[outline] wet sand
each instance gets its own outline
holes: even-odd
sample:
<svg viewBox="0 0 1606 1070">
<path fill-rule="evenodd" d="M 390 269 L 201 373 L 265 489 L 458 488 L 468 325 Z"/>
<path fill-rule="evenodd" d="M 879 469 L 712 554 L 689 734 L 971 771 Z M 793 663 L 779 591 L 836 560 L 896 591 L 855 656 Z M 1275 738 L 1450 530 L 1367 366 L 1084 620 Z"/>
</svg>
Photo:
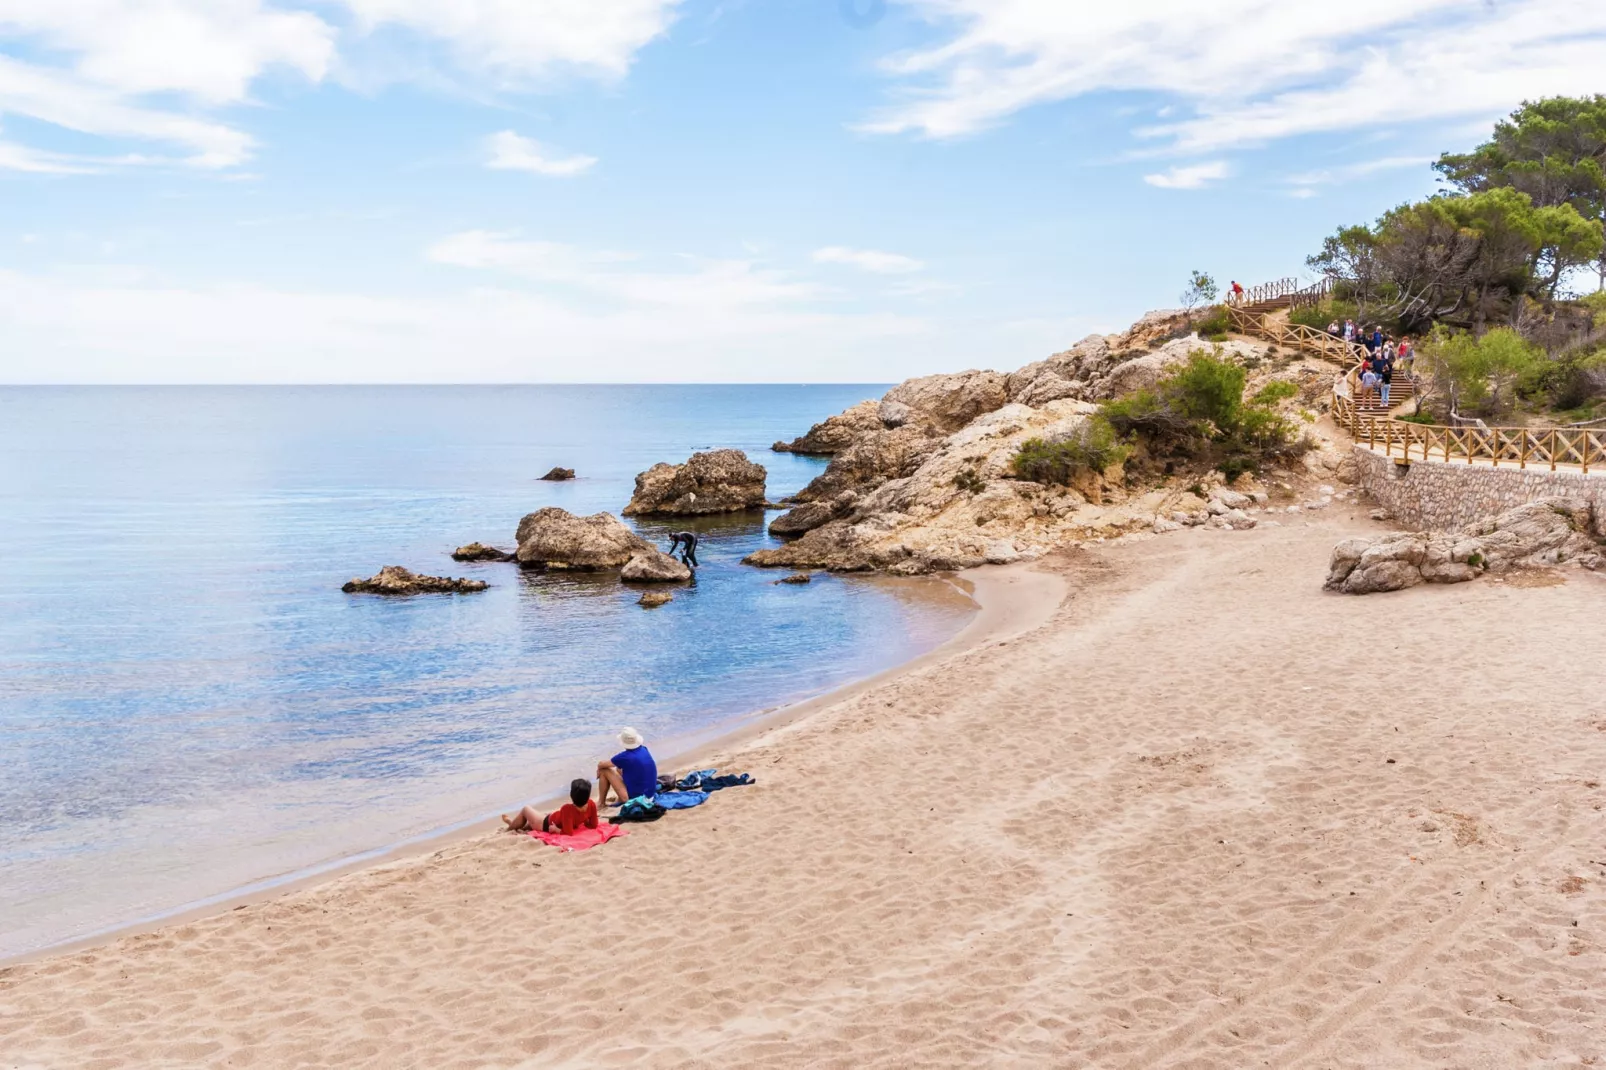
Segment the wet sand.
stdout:
<svg viewBox="0 0 1606 1070">
<path fill-rule="evenodd" d="M 1488 581 L 1355 599 L 1319 590 L 1333 541 L 1372 524 L 1336 513 L 1243 533 L 1191 530 L 984 574 L 983 613 L 966 637 L 906 668 L 831 697 L 750 738 L 720 742 L 711 757 L 760 779 L 590 852 L 564 856 L 523 836 L 487 834 L 222 913 L 0 972 L 0 1066 L 694 1066 L 1481 1067 L 1606 1065 L 1606 675 L 1597 654 L 1606 580 L 1577 572 L 1549 585 Z"/>
</svg>

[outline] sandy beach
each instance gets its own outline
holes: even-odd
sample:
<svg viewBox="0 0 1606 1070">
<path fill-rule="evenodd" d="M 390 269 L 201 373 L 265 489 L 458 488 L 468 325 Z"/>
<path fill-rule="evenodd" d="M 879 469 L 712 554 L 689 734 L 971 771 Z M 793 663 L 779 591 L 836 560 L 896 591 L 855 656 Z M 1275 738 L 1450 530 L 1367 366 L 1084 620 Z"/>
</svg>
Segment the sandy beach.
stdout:
<svg viewBox="0 0 1606 1070">
<path fill-rule="evenodd" d="M 1354 598 L 1320 590 L 1334 541 L 1380 527 L 1338 508 L 1247 533 L 1198 529 L 1111 544 L 986 573 L 982 618 L 956 646 L 804 710 L 784 725 L 720 745 L 716 763 L 759 780 L 592 851 L 565 856 L 526 837 L 488 833 L 274 898 L 0 972 L 0 1067 L 694 1067 L 1505 1067 L 1606 1065 L 1606 676 L 1597 653 L 1606 580 L 1574 571 Z"/>
</svg>

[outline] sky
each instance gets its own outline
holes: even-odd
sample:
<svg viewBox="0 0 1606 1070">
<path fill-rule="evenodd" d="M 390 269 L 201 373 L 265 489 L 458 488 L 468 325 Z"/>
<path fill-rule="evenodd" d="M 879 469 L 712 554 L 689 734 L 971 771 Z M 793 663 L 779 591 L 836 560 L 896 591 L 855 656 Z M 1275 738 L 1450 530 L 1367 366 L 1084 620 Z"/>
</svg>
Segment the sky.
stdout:
<svg viewBox="0 0 1606 1070">
<path fill-rule="evenodd" d="M 1349 0 L 1340 10 L 1299 0 L 1131 0 L 1118 4 L 1033 0 L 0 0 L 0 383 L 881 382 L 970 367 L 1013 368 L 1177 302 L 1191 269 L 1250 284 L 1298 274 L 1325 234 L 1436 189 L 1432 159 L 1473 145 L 1524 98 L 1606 92 L 1606 4 L 1596 0 Z"/>
</svg>

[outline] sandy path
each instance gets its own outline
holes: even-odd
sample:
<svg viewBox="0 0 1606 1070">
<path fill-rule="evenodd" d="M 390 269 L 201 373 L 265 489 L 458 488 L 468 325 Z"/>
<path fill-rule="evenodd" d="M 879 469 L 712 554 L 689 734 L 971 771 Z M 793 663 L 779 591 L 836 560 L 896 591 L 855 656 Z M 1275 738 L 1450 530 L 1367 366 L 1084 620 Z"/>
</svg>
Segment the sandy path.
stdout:
<svg viewBox="0 0 1606 1070">
<path fill-rule="evenodd" d="M 1323 595 L 1319 585 L 1333 540 L 1360 523 L 1327 515 L 1319 525 L 1230 533 L 1196 530 L 1060 561 L 1073 591 L 1048 627 L 926 666 L 741 747 L 738 760 L 763 780 L 593 852 L 565 857 L 519 837 L 491 837 L 213 918 L 0 973 L 0 1066 L 651 1066 L 1486 1067 L 1606 1065 L 1606 673 L 1598 654 L 1606 581 L 1574 573 L 1559 587 L 1479 583 L 1365 598 Z"/>
</svg>

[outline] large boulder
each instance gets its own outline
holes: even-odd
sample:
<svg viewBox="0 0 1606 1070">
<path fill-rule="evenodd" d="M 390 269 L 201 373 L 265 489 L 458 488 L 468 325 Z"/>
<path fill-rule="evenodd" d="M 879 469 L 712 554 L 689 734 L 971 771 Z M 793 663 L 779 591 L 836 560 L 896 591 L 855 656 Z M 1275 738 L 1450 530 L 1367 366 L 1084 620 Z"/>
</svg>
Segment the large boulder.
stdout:
<svg viewBox="0 0 1606 1070">
<path fill-rule="evenodd" d="M 539 478 L 544 481 L 566 481 L 576 479 L 576 474 L 575 469 L 559 467 L 555 467 Z"/>
<path fill-rule="evenodd" d="M 1426 583 L 1454 583 L 1470 581 L 1485 572 L 1573 564 L 1593 570 L 1606 566 L 1606 554 L 1591 534 L 1594 519 L 1588 502 L 1572 499 L 1546 499 L 1520 506 L 1459 534 L 1412 533 L 1343 540 L 1333 549 L 1325 589 L 1351 594 L 1366 594 L 1398 590 Z"/>
<path fill-rule="evenodd" d="M 982 414 L 998 409 L 1009 401 L 1005 376 L 997 372 L 972 370 L 953 374 L 941 374 L 907 380 L 891 390 L 883 397 L 885 401 L 904 405 L 941 432 L 950 433 L 963 427 Z"/>
<path fill-rule="evenodd" d="M 684 465 L 660 463 L 637 476 L 633 497 L 624 510 L 624 515 L 700 515 L 726 513 L 762 508 L 766 500 L 765 488 L 767 473 L 763 466 L 752 463 L 741 450 L 723 449 L 693 454 Z"/>
<path fill-rule="evenodd" d="M 812 426 L 807 433 L 789 443 L 775 442 L 772 451 L 825 456 L 833 455 L 846 449 L 859 435 L 869 431 L 880 431 L 883 427 L 879 402 L 867 400 Z"/>
<path fill-rule="evenodd" d="M 631 557 L 620 572 L 621 581 L 648 583 L 683 582 L 692 579 L 692 569 L 678 559 L 655 549 L 649 549 Z"/>
<path fill-rule="evenodd" d="M 635 555 L 655 549 L 651 544 L 630 530 L 617 518 L 605 512 L 579 518 L 560 507 L 547 507 L 525 516 L 518 525 L 516 559 L 522 567 L 536 569 L 595 571 L 620 568 Z"/>
<path fill-rule="evenodd" d="M 438 577 L 416 574 L 401 566 L 384 566 L 375 576 L 365 579 L 354 579 L 343 585 L 342 590 L 347 593 L 370 593 L 388 595 L 407 595 L 421 593 L 465 593 L 483 591 L 489 585 L 483 581 L 445 577 Z"/>
</svg>

